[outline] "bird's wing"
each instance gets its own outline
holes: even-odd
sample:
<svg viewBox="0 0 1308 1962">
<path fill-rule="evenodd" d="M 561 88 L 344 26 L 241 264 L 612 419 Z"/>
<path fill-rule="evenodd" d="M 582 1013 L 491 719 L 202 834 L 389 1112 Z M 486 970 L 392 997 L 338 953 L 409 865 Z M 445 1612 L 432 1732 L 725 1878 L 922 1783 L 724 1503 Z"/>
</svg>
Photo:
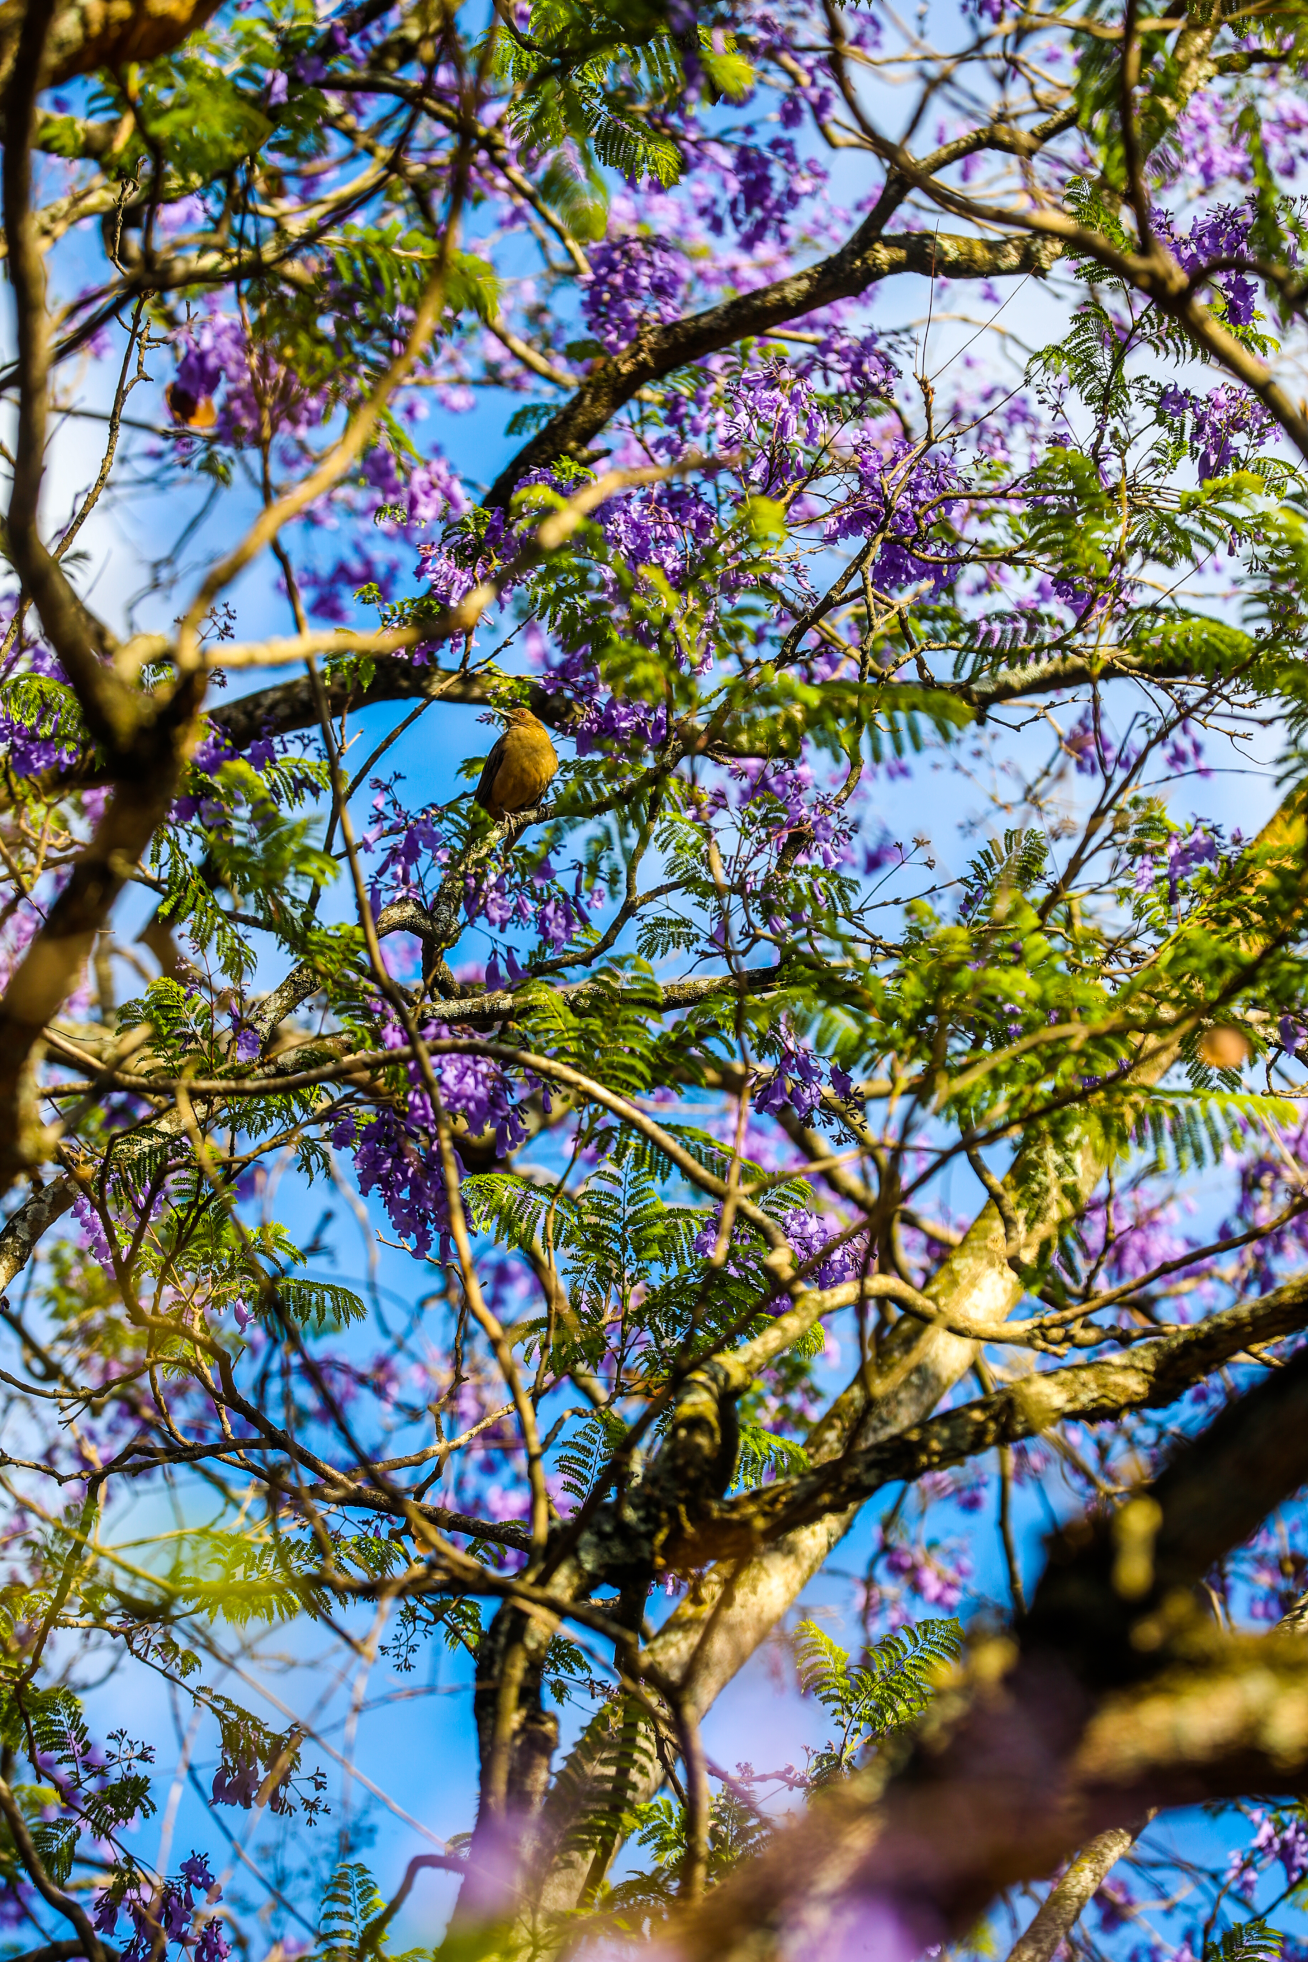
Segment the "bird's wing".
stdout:
<svg viewBox="0 0 1308 1962">
<path fill-rule="evenodd" d="M 488 754 L 474 794 L 475 802 L 484 809 L 489 809 L 493 799 L 493 787 L 496 776 L 504 760 L 507 738 L 506 734 L 501 734 Z"/>
</svg>

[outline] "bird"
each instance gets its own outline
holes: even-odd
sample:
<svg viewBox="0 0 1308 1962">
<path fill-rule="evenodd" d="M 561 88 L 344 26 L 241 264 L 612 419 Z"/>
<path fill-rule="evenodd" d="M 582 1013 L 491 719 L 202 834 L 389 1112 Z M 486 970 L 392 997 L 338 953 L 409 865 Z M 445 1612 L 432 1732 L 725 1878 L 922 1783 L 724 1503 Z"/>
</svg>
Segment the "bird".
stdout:
<svg viewBox="0 0 1308 1962">
<path fill-rule="evenodd" d="M 505 728 L 488 755 L 475 792 L 475 800 L 494 820 L 535 807 L 543 796 L 558 768 L 558 758 L 546 728 L 528 708 L 519 705 L 507 711 Z"/>
<path fill-rule="evenodd" d="M 209 429 L 216 423 L 217 412 L 212 397 L 207 395 L 197 397 L 175 381 L 167 384 L 164 392 L 167 406 L 173 422 L 181 426 L 197 429 Z"/>
</svg>

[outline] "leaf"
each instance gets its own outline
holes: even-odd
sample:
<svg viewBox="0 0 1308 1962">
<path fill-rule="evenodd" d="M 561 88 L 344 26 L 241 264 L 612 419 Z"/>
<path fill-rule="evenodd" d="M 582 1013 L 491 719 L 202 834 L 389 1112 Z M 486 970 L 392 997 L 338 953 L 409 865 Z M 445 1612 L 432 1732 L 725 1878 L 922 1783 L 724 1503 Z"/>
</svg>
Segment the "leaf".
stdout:
<svg viewBox="0 0 1308 1962">
<path fill-rule="evenodd" d="M 849 1654 L 810 1619 L 800 1623 L 791 1639 L 802 1690 L 819 1700 L 841 1727 L 841 1738 L 814 1757 L 814 1774 L 817 1784 L 849 1772 L 860 1749 L 870 1741 L 886 1736 L 912 1723 L 932 1699 L 937 1674 L 962 1653 L 962 1627 L 954 1617 L 907 1626 L 882 1638 L 868 1653 L 866 1664 L 851 1667 Z"/>
<path fill-rule="evenodd" d="M 742 1417 L 739 1427 L 739 1448 L 732 1489 L 746 1489 L 761 1484 L 769 1470 L 781 1476 L 794 1476 L 807 1469 L 809 1464 L 808 1454 L 800 1444 L 770 1431 L 754 1421 Z"/>
<path fill-rule="evenodd" d="M 783 540 L 787 530 L 786 507 L 769 497 L 756 493 L 746 498 L 741 508 L 741 516 L 749 535 L 763 545 Z"/>
<path fill-rule="evenodd" d="M 367 1306 L 356 1294 L 338 1284 L 297 1277 L 284 1277 L 275 1280 L 272 1286 L 272 1300 L 260 1300 L 255 1311 L 264 1321 L 273 1318 L 277 1305 L 291 1318 L 303 1326 L 313 1325 L 318 1332 L 346 1327 L 353 1322 L 367 1320 Z"/>
<path fill-rule="evenodd" d="M 71 1817 L 49 1821 L 38 1821 L 30 1827 L 32 1841 L 48 1873 L 57 1886 L 64 1887 L 70 1878 L 74 1854 L 80 1833 L 79 1822 Z"/>
<path fill-rule="evenodd" d="M 336 1868 L 325 1892 L 320 1909 L 318 1935 L 319 1945 L 313 1962 L 359 1962 L 360 1948 L 367 1926 L 382 1910 L 384 1904 L 371 1871 L 362 1862 L 346 1862 Z"/>
<path fill-rule="evenodd" d="M 1208 1942 L 1203 1950 L 1203 1962 L 1273 1962 L 1281 1955 L 1284 1938 L 1281 1933 L 1268 1927 L 1264 1919 L 1258 1917 L 1227 1929 L 1217 1940 Z"/>
<path fill-rule="evenodd" d="M 551 421 L 556 411 L 554 404 L 536 403 L 527 405 L 515 411 L 505 426 L 505 434 L 516 437 L 531 434 Z"/>
</svg>

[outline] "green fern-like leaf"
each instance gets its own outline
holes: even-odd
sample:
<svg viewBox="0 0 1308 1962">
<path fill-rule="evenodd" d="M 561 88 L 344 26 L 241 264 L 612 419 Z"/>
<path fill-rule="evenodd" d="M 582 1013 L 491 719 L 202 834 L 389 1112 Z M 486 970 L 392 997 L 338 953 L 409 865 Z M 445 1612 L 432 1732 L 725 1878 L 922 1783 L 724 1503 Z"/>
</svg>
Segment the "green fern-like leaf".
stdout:
<svg viewBox="0 0 1308 1962">
<path fill-rule="evenodd" d="M 303 1326 L 311 1324 L 320 1332 L 330 1329 L 339 1329 L 367 1317 L 367 1308 L 357 1295 L 337 1284 L 289 1276 L 275 1282 L 275 1296 L 283 1311 Z M 270 1305 L 263 1305 L 258 1311 L 266 1318 L 272 1311 Z"/>
<path fill-rule="evenodd" d="M 926 1707 L 934 1692 L 934 1675 L 962 1652 L 962 1628 L 957 1620 L 951 1617 L 908 1626 L 885 1637 L 870 1650 L 865 1664 L 851 1666 L 849 1654 L 812 1621 L 803 1621 L 794 1633 L 794 1654 L 802 1689 L 822 1704 L 840 1727 L 840 1736 L 815 1755 L 810 1774 L 816 1784 L 847 1774 L 864 1745 L 908 1726 Z"/>
<path fill-rule="evenodd" d="M 319 1917 L 319 1946 L 313 1962 L 359 1962 L 360 1950 L 368 1925 L 382 1911 L 383 1903 L 374 1878 L 367 1866 L 360 1862 L 349 1862 L 337 1866 L 324 1894 Z"/>
<path fill-rule="evenodd" d="M 1274 1962 L 1281 1954 L 1284 1938 L 1279 1932 L 1268 1927 L 1264 1919 L 1259 1917 L 1227 1929 L 1218 1939 L 1205 1944 L 1202 1962 Z"/>
</svg>

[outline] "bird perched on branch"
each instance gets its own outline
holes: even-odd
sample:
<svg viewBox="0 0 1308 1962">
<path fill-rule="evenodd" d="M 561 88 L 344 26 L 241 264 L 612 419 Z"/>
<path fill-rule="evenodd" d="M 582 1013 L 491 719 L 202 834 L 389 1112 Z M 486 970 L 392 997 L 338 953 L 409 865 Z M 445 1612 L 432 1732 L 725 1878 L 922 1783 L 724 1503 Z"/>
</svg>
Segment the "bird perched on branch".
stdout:
<svg viewBox="0 0 1308 1962">
<path fill-rule="evenodd" d="M 528 708 L 520 705 L 507 711 L 505 728 L 488 755 L 475 792 L 475 801 L 494 819 L 532 808 L 541 800 L 558 767 L 558 759 L 546 728 Z"/>
</svg>

